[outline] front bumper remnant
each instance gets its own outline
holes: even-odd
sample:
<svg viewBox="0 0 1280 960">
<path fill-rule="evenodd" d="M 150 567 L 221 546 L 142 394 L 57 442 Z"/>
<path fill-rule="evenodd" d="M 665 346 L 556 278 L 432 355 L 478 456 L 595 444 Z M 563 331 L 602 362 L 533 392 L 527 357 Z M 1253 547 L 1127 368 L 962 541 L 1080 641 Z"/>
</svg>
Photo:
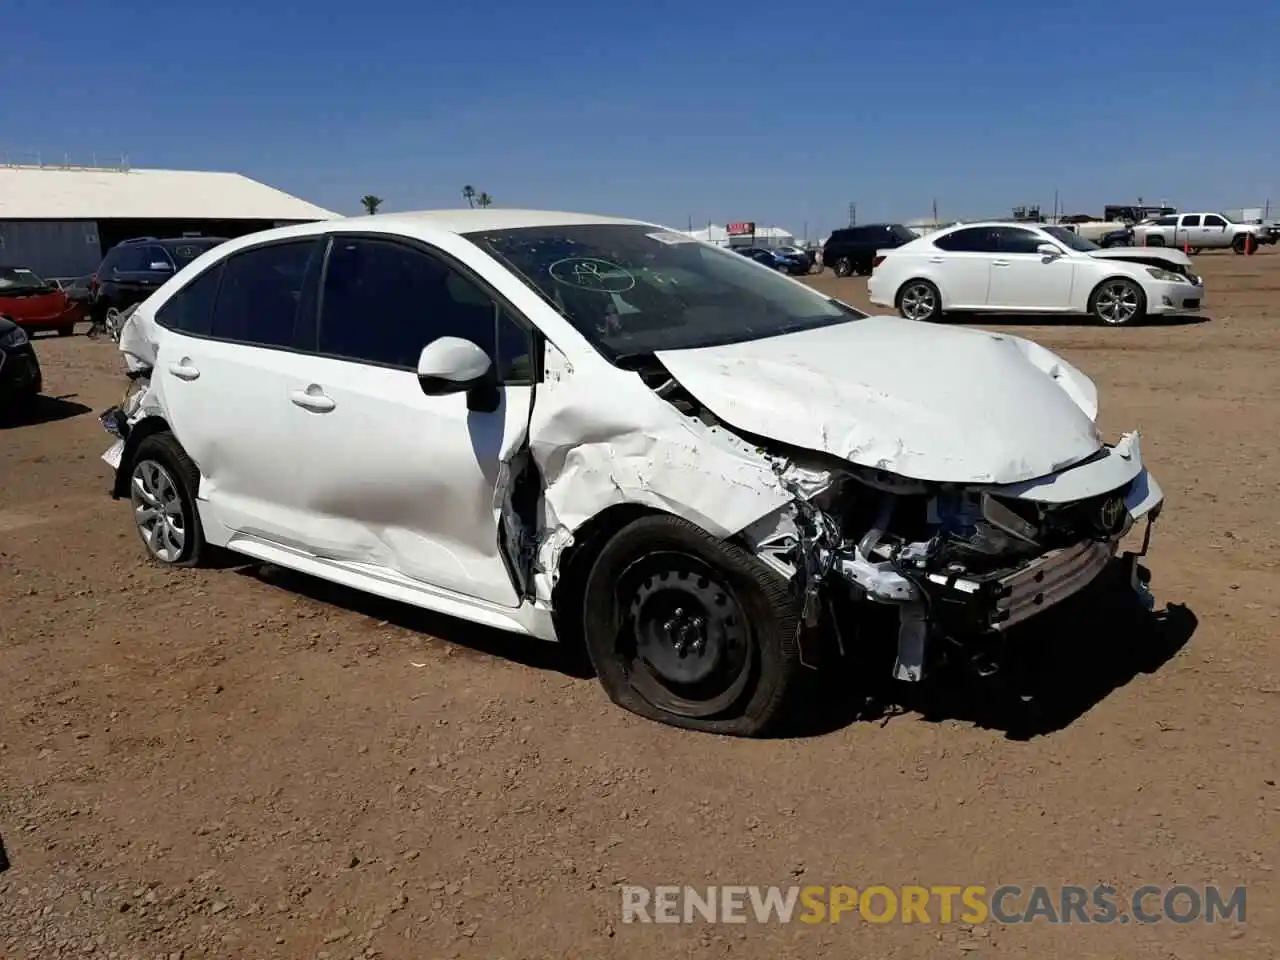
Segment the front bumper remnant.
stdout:
<svg viewBox="0 0 1280 960">
<path fill-rule="evenodd" d="M 970 622 L 979 629 L 1002 631 L 1024 621 L 1085 588 L 1101 573 L 1115 553 L 1115 543 L 1108 541 L 1093 541 L 1050 551 L 1020 569 L 1002 576 L 960 578 L 928 573 L 926 579 L 944 591 L 943 602 L 964 606 L 971 610 Z"/>
</svg>

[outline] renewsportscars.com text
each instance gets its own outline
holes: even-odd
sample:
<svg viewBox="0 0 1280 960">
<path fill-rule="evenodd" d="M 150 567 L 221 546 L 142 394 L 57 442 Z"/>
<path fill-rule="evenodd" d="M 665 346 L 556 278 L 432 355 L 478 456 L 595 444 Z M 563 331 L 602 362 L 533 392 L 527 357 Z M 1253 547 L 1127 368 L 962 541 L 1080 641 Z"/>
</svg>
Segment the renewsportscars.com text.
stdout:
<svg viewBox="0 0 1280 960">
<path fill-rule="evenodd" d="M 1182 924 L 1246 921 L 1246 888 L 1142 885 L 1124 894 L 1111 885 L 1018 886 L 1014 885 L 871 886 L 718 886 L 621 886 L 622 923 L 693 923 L 837 923 L 854 917 L 870 923 L 973 924 L 994 921 L 1005 925 L 1039 922 L 1052 924 L 1169 923 Z"/>
</svg>

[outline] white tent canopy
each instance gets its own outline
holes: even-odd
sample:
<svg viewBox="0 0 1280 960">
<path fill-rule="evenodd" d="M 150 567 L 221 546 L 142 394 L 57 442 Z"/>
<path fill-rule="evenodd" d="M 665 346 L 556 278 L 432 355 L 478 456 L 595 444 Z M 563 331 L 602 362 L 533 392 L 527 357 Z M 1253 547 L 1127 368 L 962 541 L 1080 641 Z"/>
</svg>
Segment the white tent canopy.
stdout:
<svg viewBox="0 0 1280 960">
<path fill-rule="evenodd" d="M 732 241 L 739 245 L 753 244 L 757 246 L 774 248 L 782 246 L 795 246 L 796 240 L 794 234 L 779 227 L 758 227 L 754 236 L 735 236 L 731 238 L 723 226 L 710 225 L 700 230 L 687 231 L 689 235 L 700 241 L 726 246 Z"/>
</svg>

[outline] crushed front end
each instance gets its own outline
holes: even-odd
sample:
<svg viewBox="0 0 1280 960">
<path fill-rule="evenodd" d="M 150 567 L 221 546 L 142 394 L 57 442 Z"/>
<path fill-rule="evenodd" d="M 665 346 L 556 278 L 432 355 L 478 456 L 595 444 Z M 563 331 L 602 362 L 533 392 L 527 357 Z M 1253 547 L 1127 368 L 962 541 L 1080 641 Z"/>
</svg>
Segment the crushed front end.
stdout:
<svg viewBox="0 0 1280 960">
<path fill-rule="evenodd" d="M 899 680 L 920 681 L 935 658 L 930 652 L 938 639 L 978 655 L 985 643 L 1088 587 L 1118 555 L 1121 542 L 1138 524 L 1144 525 L 1141 549 L 1123 554 L 1132 585 L 1149 608 L 1152 601 L 1135 562 L 1148 551 L 1152 525 L 1163 506 L 1163 493 L 1142 464 L 1137 433 L 1054 476 L 1010 486 L 955 485 L 912 480 L 843 463 L 814 462 L 810 457 L 778 457 L 774 462 L 780 478 L 795 493 L 794 511 L 764 519 L 745 533 L 761 558 L 792 578 L 805 593 L 807 622 L 816 623 L 819 609 L 842 590 L 856 601 L 897 606 L 898 646 L 894 674 Z"/>
</svg>

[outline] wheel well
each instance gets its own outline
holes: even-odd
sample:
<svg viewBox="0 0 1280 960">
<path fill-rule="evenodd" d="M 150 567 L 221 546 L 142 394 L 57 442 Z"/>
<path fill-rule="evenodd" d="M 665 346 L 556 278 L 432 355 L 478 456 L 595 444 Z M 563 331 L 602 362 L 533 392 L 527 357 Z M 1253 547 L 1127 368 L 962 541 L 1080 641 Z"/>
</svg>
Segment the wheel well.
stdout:
<svg viewBox="0 0 1280 960">
<path fill-rule="evenodd" d="M 552 592 L 551 602 L 557 637 L 566 646 L 585 651 L 582 616 L 582 604 L 586 583 L 595 559 L 608 540 L 631 522 L 647 515 L 659 515 L 661 511 L 635 504 L 617 504 L 607 508 L 586 522 L 574 532 L 574 542 L 561 555 L 558 566 L 558 578 Z"/>
<path fill-rule="evenodd" d="M 161 432 L 170 431 L 170 427 L 161 416 L 149 416 L 135 424 L 129 432 L 116 475 L 112 493 L 114 498 L 125 497 L 129 491 L 129 478 L 131 473 L 132 461 L 138 447 L 144 439 Z"/>
</svg>

